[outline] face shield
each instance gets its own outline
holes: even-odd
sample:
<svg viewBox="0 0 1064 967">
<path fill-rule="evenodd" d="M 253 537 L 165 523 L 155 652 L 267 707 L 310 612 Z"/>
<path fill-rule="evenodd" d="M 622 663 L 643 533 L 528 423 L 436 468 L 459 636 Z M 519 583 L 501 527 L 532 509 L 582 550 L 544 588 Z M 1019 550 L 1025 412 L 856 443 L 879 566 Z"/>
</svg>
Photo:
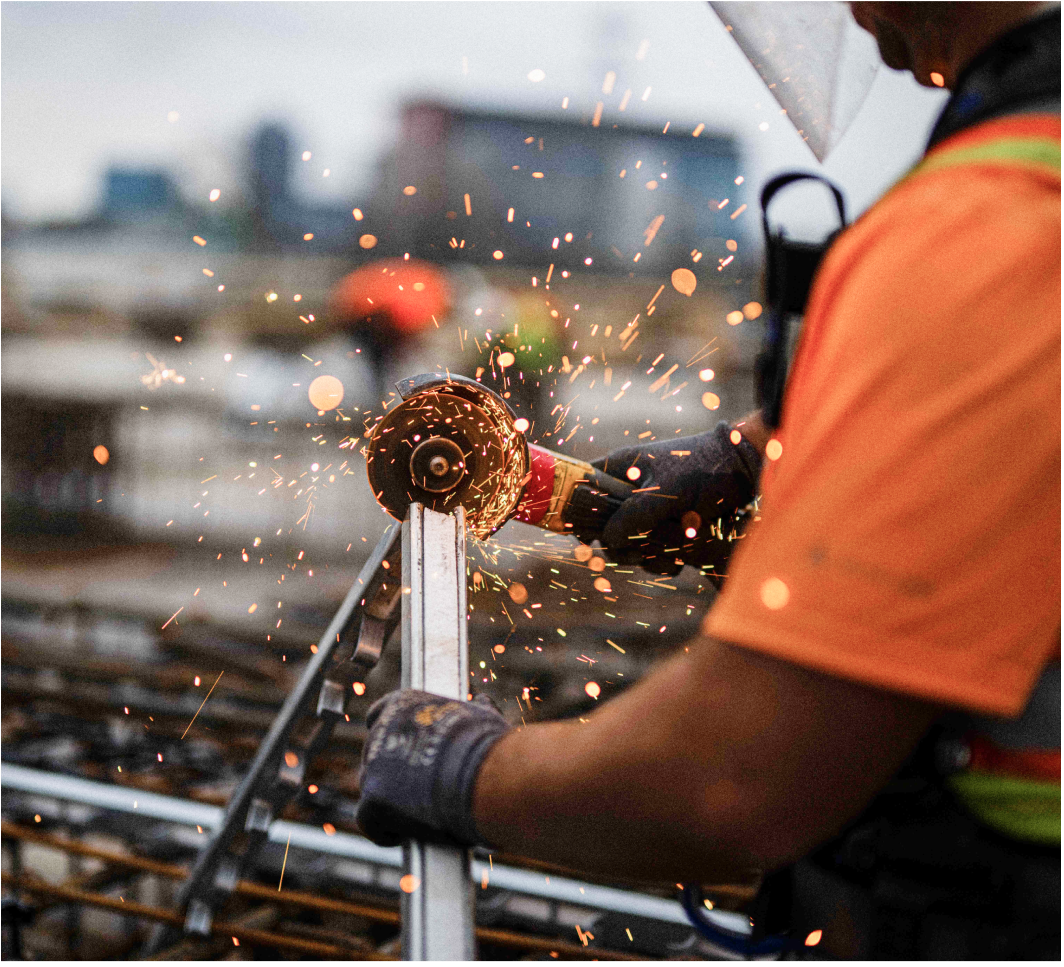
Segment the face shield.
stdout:
<svg viewBox="0 0 1064 967">
<path fill-rule="evenodd" d="M 856 25 L 845 3 L 838 2 L 711 2 L 711 5 L 818 160 L 823 161 L 840 140 L 866 98 L 881 61 L 874 38 Z"/>
</svg>

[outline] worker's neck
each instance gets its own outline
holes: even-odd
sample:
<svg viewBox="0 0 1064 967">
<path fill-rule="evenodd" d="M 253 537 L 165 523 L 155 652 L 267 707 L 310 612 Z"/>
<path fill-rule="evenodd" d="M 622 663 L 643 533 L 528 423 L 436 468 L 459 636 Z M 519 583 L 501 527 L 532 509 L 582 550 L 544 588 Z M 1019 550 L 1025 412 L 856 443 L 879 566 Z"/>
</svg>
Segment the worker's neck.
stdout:
<svg viewBox="0 0 1064 967">
<path fill-rule="evenodd" d="M 953 33 L 945 63 L 937 68 L 930 68 L 941 73 L 947 88 L 953 89 L 958 78 L 967 66 L 983 51 L 1005 34 L 1029 20 L 1059 6 L 1056 2 L 1025 2 L 991 3 L 966 4 L 970 13 L 953 25 Z"/>
</svg>

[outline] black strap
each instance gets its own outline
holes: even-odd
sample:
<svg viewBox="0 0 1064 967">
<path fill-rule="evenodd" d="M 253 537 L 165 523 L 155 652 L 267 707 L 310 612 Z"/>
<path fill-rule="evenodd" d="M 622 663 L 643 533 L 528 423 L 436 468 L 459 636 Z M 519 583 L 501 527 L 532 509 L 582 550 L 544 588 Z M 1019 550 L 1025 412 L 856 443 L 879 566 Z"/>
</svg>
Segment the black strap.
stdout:
<svg viewBox="0 0 1064 967">
<path fill-rule="evenodd" d="M 766 302 L 767 308 L 763 346 L 755 364 L 757 400 L 765 425 L 774 430 L 779 424 L 788 366 L 787 352 L 788 346 L 789 316 L 803 313 L 816 272 L 829 246 L 846 225 L 845 201 L 839 188 L 821 175 L 807 172 L 786 172 L 771 179 L 761 191 L 762 222 L 766 244 Z M 774 230 L 770 224 L 768 209 L 772 201 L 782 189 L 800 181 L 814 181 L 824 185 L 832 192 L 840 222 L 839 227 L 820 242 L 812 243 L 790 239 L 781 227 Z"/>
<path fill-rule="evenodd" d="M 762 213 L 762 224 L 765 237 L 769 238 L 772 234 L 768 219 L 768 208 L 771 201 L 782 188 L 793 183 L 804 180 L 812 180 L 817 181 L 827 186 L 833 194 L 839 216 L 840 223 L 845 226 L 846 222 L 845 202 L 841 191 L 835 185 L 819 174 L 804 172 L 785 172 L 770 179 L 764 186 L 761 193 L 760 202 Z"/>
</svg>

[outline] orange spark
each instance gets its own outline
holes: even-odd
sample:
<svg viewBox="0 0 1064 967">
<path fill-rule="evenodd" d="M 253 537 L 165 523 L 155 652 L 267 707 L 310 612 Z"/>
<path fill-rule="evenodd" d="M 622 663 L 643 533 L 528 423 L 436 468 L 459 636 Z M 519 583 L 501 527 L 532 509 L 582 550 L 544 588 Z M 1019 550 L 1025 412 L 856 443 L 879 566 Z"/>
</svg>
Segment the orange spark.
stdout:
<svg viewBox="0 0 1064 967">
<path fill-rule="evenodd" d="M 189 725 L 186 729 L 181 738 L 183 740 L 185 736 L 191 728 L 196 718 L 200 712 L 224 673 L 222 670 L 215 682 L 211 687 Z"/>
<path fill-rule="evenodd" d="M 278 892 L 280 892 L 282 887 L 284 874 L 290 843 L 290 835 L 286 846 L 278 888 Z"/>
</svg>

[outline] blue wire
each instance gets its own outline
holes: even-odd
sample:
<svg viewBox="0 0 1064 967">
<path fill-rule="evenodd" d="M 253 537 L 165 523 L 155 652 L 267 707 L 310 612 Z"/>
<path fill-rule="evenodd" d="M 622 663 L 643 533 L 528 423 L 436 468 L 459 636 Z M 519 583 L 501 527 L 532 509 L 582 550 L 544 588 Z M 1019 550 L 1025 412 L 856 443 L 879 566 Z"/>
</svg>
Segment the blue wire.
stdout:
<svg viewBox="0 0 1064 967">
<path fill-rule="evenodd" d="M 749 957 L 754 957 L 781 952 L 790 946 L 788 939 L 780 936 L 771 936 L 755 943 L 751 942 L 748 938 L 714 925 L 706 919 L 701 910 L 703 899 L 699 887 L 687 885 L 682 891 L 681 903 L 689 920 L 696 930 L 706 939 L 734 953 Z"/>
</svg>

